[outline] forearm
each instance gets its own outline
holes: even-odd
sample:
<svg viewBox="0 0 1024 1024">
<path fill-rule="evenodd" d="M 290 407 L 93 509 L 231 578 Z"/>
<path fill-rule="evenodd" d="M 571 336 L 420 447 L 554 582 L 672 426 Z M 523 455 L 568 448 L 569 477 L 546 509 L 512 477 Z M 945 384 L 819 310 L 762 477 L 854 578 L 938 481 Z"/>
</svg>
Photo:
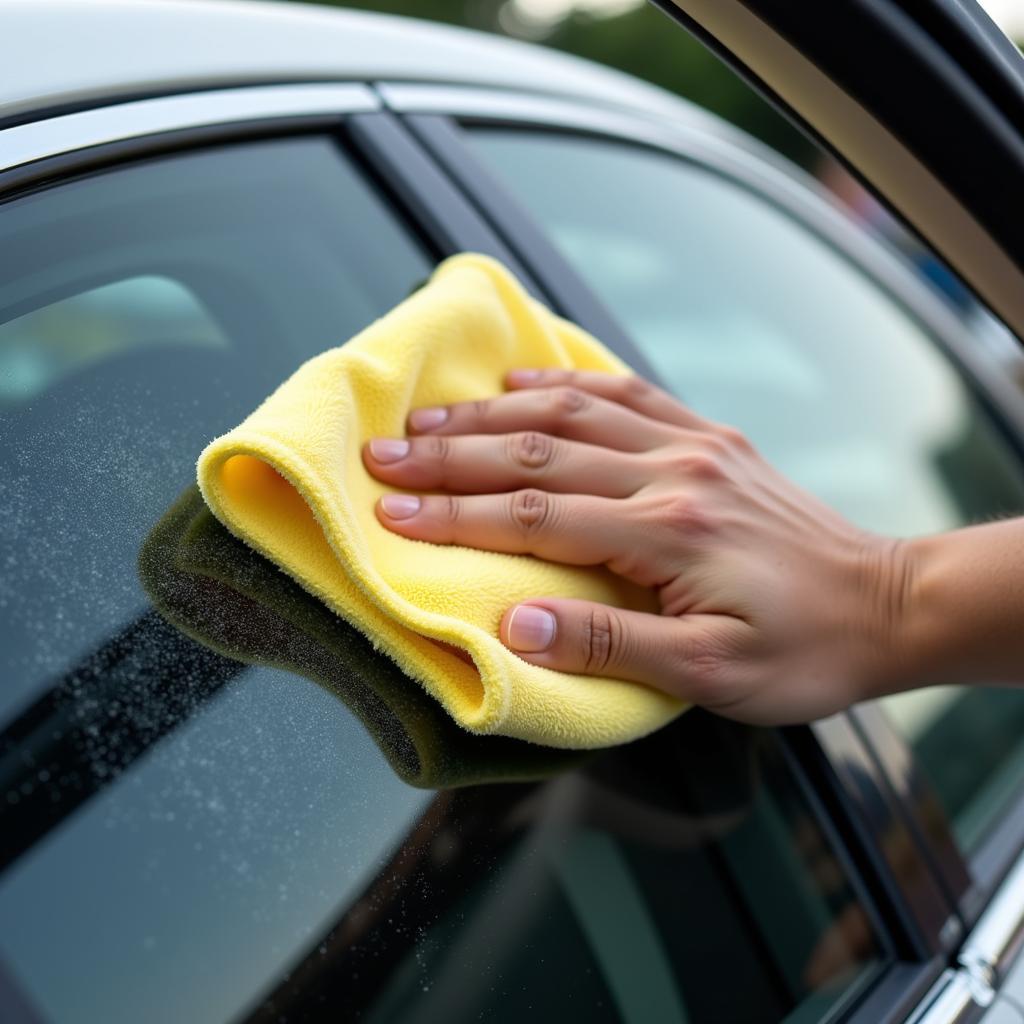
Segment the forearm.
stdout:
<svg viewBox="0 0 1024 1024">
<path fill-rule="evenodd" d="M 906 549 L 909 560 L 904 596 L 902 657 L 904 670 L 899 689 L 939 683 L 967 683 L 990 684 L 1024 683 L 1024 518 L 963 529 L 907 542 Z"/>
</svg>

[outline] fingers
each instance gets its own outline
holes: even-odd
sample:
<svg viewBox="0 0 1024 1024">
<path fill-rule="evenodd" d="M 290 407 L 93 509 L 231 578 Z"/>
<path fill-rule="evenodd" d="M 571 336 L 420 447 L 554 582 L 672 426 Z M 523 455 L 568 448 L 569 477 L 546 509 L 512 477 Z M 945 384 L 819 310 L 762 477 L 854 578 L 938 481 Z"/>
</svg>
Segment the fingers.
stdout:
<svg viewBox="0 0 1024 1024">
<path fill-rule="evenodd" d="M 566 672 L 617 678 L 645 684 L 695 703 L 716 703 L 727 697 L 730 669 L 750 627 L 726 616 L 702 615 L 679 617 L 649 614 L 574 599 L 546 598 L 516 605 L 504 614 L 500 627 L 500 638 L 505 645 L 530 663 Z"/>
<path fill-rule="evenodd" d="M 551 387 L 508 392 L 492 399 L 412 410 L 407 424 L 411 433 L 438 435 L 483 434 L 503 434 L 524 431 L 536 431 L 586 443 L 629 452 L 645 451 L 668 443 L 678 435 L 678 429 L 666 422 L 656 420 L 610 400 L 577 388 Z"/>
<path fill-rule="evenodd" d="M 381 481 L 403 489 L 485 493 L 501 492 L 534 486 L 561 493 L 583 493 L 613 498 L 628 497 L 649 483 L 663 468 L 655 459 L 588 444 L 560 439 L 533 430 L 503 435 L 424 436 L 407 439 L 373 439 L 362 449 L 366 468 Z"/>
<path fill-rule="evenodd" d="M 666 572 L 664 547 L 657 544 L 654 531 L 638 528 L 636 517 L 622 507 L 627 499 L 612 499 L 582 494 L 560 495 L 537 489 L 526 489 L 503 494 L 466 496 L 387 494 L 377 502 L 377 515 L 387 528 L 406 537 L 442 544 L 454 544 L 511 554 L 532 554 L 548 560 L 575 565 L 606 565 L 645 585 L 658 585 L 663 581 L 650 575 L 652 565 Z"/>
<path fill-rule="evenodd" d="M 575 388 L 628 408 L 648 418 L 691 429 L 709 429 L 712 424 L 689 409 L 667 392 L 641 377 L 635 375 L 623 376 L 593 371 L 580 371 L 560 369 L 522 369 L 510 371 L 506 376 L 506 384 L 511 389 L 523 389 L 548 388 L 557 386 Z"/>
</svg>

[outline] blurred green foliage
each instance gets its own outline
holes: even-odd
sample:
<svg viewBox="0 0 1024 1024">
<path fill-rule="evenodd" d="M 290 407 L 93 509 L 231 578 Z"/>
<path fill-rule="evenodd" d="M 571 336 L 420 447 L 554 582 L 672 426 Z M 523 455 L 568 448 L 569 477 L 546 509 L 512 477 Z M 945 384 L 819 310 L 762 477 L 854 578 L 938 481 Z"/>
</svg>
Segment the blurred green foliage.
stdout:
<svg viewBox="0 0 1024 1024">
<path fill-rule="evenodd" d="M 656 84 L 689 99 L 729 120 L 806 167 L 815 163 L 819 149 L 695 39 L 671 22 L 661 11 L 646 3 L 619 14 L 602 16 L 578 10 L 542 31 L 517 18 L 512 0 L 316 0 L 325 4 L 415 17 L 509 35 L 518 27 L 542 44 L 614 67 Z"/>
</svg>

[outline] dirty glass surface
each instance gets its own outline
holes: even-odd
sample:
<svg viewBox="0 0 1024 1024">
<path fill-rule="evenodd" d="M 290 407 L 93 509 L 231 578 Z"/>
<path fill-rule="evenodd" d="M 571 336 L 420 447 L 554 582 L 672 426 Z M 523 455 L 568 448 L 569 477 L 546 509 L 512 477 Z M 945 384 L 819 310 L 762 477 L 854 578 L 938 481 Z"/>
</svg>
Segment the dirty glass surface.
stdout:
<svg viewBox="0 0 1024 1024">
<path fill-rule="evenodd" d="M 476 148 L 549 232 L 552 240 L 625 325 L 669 386 L 702 414 L 741 427 L 771 462 L 861 526 L 891 535 L 920 535 L 1024 511 L 1024 475 L 1018 460 L 927 331 L 866 275 L 781 209 L 719 175 L 671 156 L 616 142 L 546 133 L 479 130 L 470 135 Z M 913 746 L 967 848 L 976 843 L 1024 782 L 1024 689 L 938 687 L 885 699 L 884 709 Z"/>
<path fill-rule="evenodd" d="M 270 1021 L 610 1020 L 631 1022 L 810 1021 L 857 993 L 886 958 L 863 901 L 815 814 L 780 738 L 692 712 L 652 738 L 605 754 L 565 752 L 463 733 L 367 642 L 213 521 L 193 485 L 195 456 L 208 440 L 234 424 L 303 359 L 349 336 L 405 295 L 428 274 L 430 262 L 333 140 L 313 137 L 172 156 L 90 176 L 0 205 L 0 756 L 0 1008 L 57 1024 Z"/>
<path fill-rule="evenodd" d="M 234 425 L 304 359 L 349 337 L 402 298 L 429 273 L 431 262 L 331 139 L 313 137 L 174 156 L 93 176 L 0 205 L 0 698 L 4 873 L 0 880 L 0 957 L 41 1019 L 56 1021 L 206 1021 L 232 1018 L 302 951 L 379 865 L 426 802 L 425 793 L 401 783 L 348 706 L 319 684 L 272 667 L 251 667 L 192 640 L 153 609 L 137 564 L 146 538 L 194 479 L 196 455 L 210 439 Z"/>
</svg>

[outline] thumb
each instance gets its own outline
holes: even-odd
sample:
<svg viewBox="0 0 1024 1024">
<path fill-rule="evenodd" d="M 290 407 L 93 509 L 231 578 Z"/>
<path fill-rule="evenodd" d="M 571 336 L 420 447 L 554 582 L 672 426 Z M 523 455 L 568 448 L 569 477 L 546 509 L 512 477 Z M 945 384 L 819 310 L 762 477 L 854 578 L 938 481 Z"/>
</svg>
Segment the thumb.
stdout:
<svg viewBox="0 0 1024 1024">
<path fill-rule="evenodd" d="M 504 614 L 500 626 L 500 638 L 505 645 L 529 663 L 565 672 L 610 677 L 647 684 L 678 697 L 699 702 L 717 685 L 729 663 L 729 631 L 723 631 L 723 615 L 664 616 L 617 608 L 584 600 L 544 598 L 515 605 Z"/>
</svg>

